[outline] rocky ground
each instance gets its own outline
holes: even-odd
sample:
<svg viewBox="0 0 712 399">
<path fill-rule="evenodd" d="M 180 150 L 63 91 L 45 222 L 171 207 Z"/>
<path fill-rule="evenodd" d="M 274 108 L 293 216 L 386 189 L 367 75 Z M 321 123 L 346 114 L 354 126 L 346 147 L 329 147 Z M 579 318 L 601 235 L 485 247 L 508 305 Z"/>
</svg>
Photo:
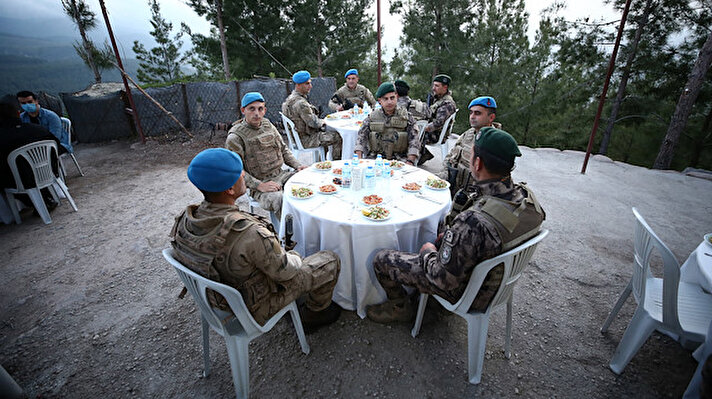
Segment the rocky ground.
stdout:
<svg viewBox="0 0 712 399">
<path fill-rule="evenodd" d="M 250 380 L 251 398 L 437 398 L 476 397 L 573 398 L 680 397 L 697 366 L 690 353 L 666 336 L 654 333 L 619 377 L 607 365 L 636 306 L 631 296 L 606 335 L 599 328 L 631 275 L 633 216 L 629 208 L 635 205 L 682 263 L 712 227 L 712 181 L 613 162 L 594 156 L 585 175 L 579 174 L 584 154 L 577 152 L 525 148 L 513 178 L 528 181 L 547 211 L 545 226 L 552 233 L 540 246 L 515 291 L 512 358 L 503 358 L 505 309 L 492 313 L 482 381 L 478 386 L 467 383 L 466 323 L 433 307 L 417 339 L 410 336 L 411 324 L 378 325 L 346 311 L 337 323 L 308 336 L 312 353 L 303 355 L 290 322 L 282 320 L 272 332 L 254 340 L 250 347 Z M 52 213 L 53 223 L 45 226 L 37 216 L 26 215 L 21 225 L 0 225 L 0 274 L 0 362 L 31 397 L 230 398 L 234 393 L 225 344 L 219 336 L 211 332 L 212 375 L 201 379 L 202 364 L 199 315 L 191 298 L 177 299 L 182 284 L 162 256 L 175 215 L 187 204 L 201 199 L 184 174 L 188 162 L 200 149 L 223 144 L 225 135 L 213 137 L 201 136 L 190 141 L 152 140 L 145 145 L 126 142 L 77 146 L 77 157 L 87 176 L 80 177 L 70 164 L 67 184 L 80 210 L 76 214 L 65 202 Z M 428 169 L 438 170 L 439 160 L 429 161 Z"/>
</svg>

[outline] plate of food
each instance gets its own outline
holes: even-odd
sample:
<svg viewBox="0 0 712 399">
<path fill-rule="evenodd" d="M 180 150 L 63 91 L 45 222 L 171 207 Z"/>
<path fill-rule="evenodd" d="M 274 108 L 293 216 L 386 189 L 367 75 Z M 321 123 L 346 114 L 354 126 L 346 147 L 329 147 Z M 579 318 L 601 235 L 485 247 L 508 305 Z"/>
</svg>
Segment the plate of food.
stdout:
<svg viewBox="0 0 712 399">
<path fill-rule="evenodd" d="M 449 188 L 450 187 L 450 183 L 445 180 L 435 177 L 428 177 L 426 180 L 425 185 L 429 188 L 433 190 L 444 190 Z"/>
<path fill-rule="evenodd" d="M 405 165 L 405 163 L 397 160 L 389 160 L 391 161 L 386 161 L 390 163 L 390 165 L 391 169 L 395 170 L 399 170 L 403 168 Z"/>
<path fill-rule="evenodd" d="M 343 119 L 351 119 L 351 115 L 347 114 L 345 114 L 340 117 Z"/>
<path fill-rule="evenodd" d="M 362 209 L 362 215 L 366 218 L 373 221 L 384 221 L 390 219 L 391 215 L 389 210 L 383 207 L 379 206 L 372 206 L 367 208 Z"/>
<path fill-rule="evenodd" d="M 326 116 L 326 119 L 337 119 L 338 117 L 338 116 L 334 114 L 330 114 Z"/>
<path fill-rule="evenodd" d="M 383 203 L 383 198 L 377 195 L 373 194 L 371 195 L 367 195 L 362 198 L 362 203 L 368 206 L 375 205 L 377 205 Z"/>
<path fill-rule="evenodd" d="M 324 161 L 322 162 L 318 162 L 314 164 L 314 168 L 318 171 L 329 171 L 332 167 L 332 162 L 330 161 Z"/>
<path fill-rule="evenodd" d="M 318 187 L 318 193 L 326 195 L 330 195 L 335 194 L 338 190 L 338 188 L 333 184 L 328 184 L 324 185 Z"/>
<path fill-rule="evenodd" d="M 401 188 L 405 191 L 408 192 L 420 192 L 420 191 L 422 187 L 421 185 L 414 182 L 404 184 Z"/>
<path fill-rule="evenodd" d="M 705 243 L 706 242 L 711 248 L 712 246 L 712 233 L 709 233 L 704 236 Z"/>
<path fill-rule="evenodd" d="M 336 168 L 332 169 L 332 174 L 340 176 L 342 175 L 342 168 Z"/>
<path fill-rule="evenodd" d="M 310 198 L 314 195 L 314 191 L 311 189 L 307 187 L 301 187 L 293 186 L 291 189 L 291 193 L 293 198 L 300 199 L 306 199 Z"/>
<path fill-rule="evenodd" d="M 338 177 L 336 177 L 332 179 L 333 184 L 340 186 L 342 185 L 342 179 Z"/>
</svg>

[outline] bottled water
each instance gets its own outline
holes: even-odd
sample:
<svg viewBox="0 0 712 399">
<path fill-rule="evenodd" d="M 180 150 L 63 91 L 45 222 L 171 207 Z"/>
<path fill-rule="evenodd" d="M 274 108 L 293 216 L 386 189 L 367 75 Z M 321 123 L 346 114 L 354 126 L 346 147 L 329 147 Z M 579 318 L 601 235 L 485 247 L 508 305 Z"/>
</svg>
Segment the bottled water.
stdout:
<svg viewBox="0 0 712 399">
<path fill-rule="evenodd" d="M 352 109 L 353 114 L 355 118 L 358 118 L 359 114 L 359 108 L 357 104 L 354 104 L 354 107 Z"/>
<path fill-rule="evenodd" d="M 368 102 L 364 102 L 363 111 L 364 109 L 364 116 L 367 117 L 370 113 L 372 111 L 370 106 Z"/>
<path fill-rule="evenodd" d="M 342 188 L 345 189 L 349 189 L 351 186 L 352 177 L 351 174 L 351 168 L 349 162 L 345 162 L 342 168 Z"/>
<path fill-rule="evenodd" d="M 351 187 L 353 191 L 358 191 L 362 189 L 364 181 L 363 170 L 358 163 L 358 158 L 356 157 L 357 161 L 356 162 L 351 169 Z"/>
<path fill-rule="evenodd" d="M 382 174 L 384 162 L 381 154 L 378 154 L 375 163 L 375 175 L 377 178 L 381 176 L 382 176 Z"/>
<path fill-rule="evenodd" d="M 383 163 L 382 177 L 386 182 L 390 182 L 391 174 L 391 168 L 390 163 L 391 162 L 387 161 Z M 389 184 L 388 187 L 390 187 Z"/>
<path fill-rule="evenodd" d="M 364 177 L 364 184 L 365 188 L 370 189 L 374 189 L 376 181 L 375 180 L 375 176 L 374 167 L 370 165 L 366 169 Z"/>
</svg>

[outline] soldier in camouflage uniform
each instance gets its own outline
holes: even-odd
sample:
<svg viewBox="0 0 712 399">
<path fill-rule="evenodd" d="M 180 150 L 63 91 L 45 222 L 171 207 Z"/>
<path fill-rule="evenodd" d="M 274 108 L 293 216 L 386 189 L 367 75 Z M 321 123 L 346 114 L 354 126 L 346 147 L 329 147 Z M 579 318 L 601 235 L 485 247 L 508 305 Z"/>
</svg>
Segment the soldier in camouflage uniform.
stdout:
<svg viewBox="0 0 712 399">
<path fill-rule="evenodd" d="M 345 74 L 346 83 L 337 90 L 329 102 L 329 108 L 335 111 L 347 110 L 353 108 L 354 104 L 363 107 L 366 101 L 372 109 L 375 105 L 376 101 L 368 88 L 358 83 L 359 79 L 358 71 L 355 69 L 349 69 Z"/>
<path fill-rule="evenodd" d="M 247 187 L 250 191 L 251 197 L 257 201 L 263 209 L 275 213 L 277 220 L 281 217 L 283 185 L 296 172 L 292 170 L 283 170 L 281 166 L 285 164 L 299 171 L 305 168 L 294 156 L 284 143 L 281 135 L 276 128 L 265 116 L 266 110 L 265 101 L 262 95 L 256 92 L 251 92 L 244 95 L 241 104 L 241 112 L 244 118 L 234 123 L 228 134 L 225 147 L 239 155 L 244 161 L 245 179 Z"/>
<path fill-rule="evenodd" d="M 470 174 L 469 169 L 471 152 L 476 134 L 484 127 L 495 127 L 501 130 L 501 124 L 494 122 L 497 105 L 494 98 L 486 96 L 476 98 L 471 101 L 469 105 L 469 120 L 471 128 L 461 134 L 459 138 L 444 160 L 445 172 L 441 177 L 449 181 L 451 185 L 450 189 L 453 194 L 458 190 L 464 187 L 469 181 Z"/>
<path fill-rule="evenodd" d="M 305 306 L 300 308 L 301 317 L 307 332 L 337 320 L 341 309 L 331 301 L 340 268 L 340 261 L 337 255 L 330 251 L 322 251 L 303 259 L 295 251 L 285 252 L 280 245 L 272 226 L 266 219 L 239 210 L 234 201 L 246 192 L 242 161 L 237 154 L 221 147 L 201 151 L 191 162 L 187 173 L 190 180 L 204 195 L 204 201 L 198 205 L 191 205 L 178 215 L 170 235 L 175 258 L 188 268 L 207 278 L 237 288 L 256 322 L 262 325 L 282 308 L 302 295 L 307 295 Z M 210 290 L 207 295 L 211 305 L 227 312 L 231 312 L 225 298 Z"/>
<path fill-rule="evenodd" d="M 317 116 L 319 113 L 317 108 L 308 102 L 307 97 L 312 88 L 311 77 L 308 71 L 299 71 L 293 75 L 293 81 L 295 84 L 295 88 L 282 105 L 282 113 L 293 122 L 298 133 L 302 144 L 304 148 L 324 147 L 333 146 L 332 159 L 341 159 L 342 140 L 340 134 L 335 131 L 325 131 L 325 121 Z"/>
<path fill-rule="evenodd" d="M 448 75 L 436 75 L 433 81 L 430 106 L 431 116 L 432 119 L 425 128 L 424 144 L 434 144 L 438 139 L 445 121 L 457 110 L 456 104 L 449 89 L 451 79 Z"/>
<path fill-rule="evenodd" d="M 394 84 L 398 95 L 398 105 L 406 109 L 416 122 L 421 121 L 426 121 L 430 118 L 431 112 L 429 107 L 422 101 L 411 99 L 409 95 L 410 86 L 404 80 L 395 80 Z"/>
<path fill-rule="evenodd" d="M 412 286 L 420 293 L 436 294 L 453 303 L 459 300 L 467 285 L 474 267 L 482 261 L 493 257 L 518 245 L 536 235 L 545 216 L 544 212 L 531 191 L 523 184 L 513 184 L 510 174 L 515 157 L 521 155 L 513 137 L 502 130 L 491 128 L 483 128 L 475 139 L 470 170 L 476 182 L 464 195 L 462 203 L 456 201 L 440 230 L 436 244 L 426 242 L 417 254 L 390 250 L 381 250 L 374 256 L 373 265 L 377 279 L 386 292 L 388 300 L 382 304 L 368 307 L 367 316 L 376 322 L 409 321 L 414 314 L 414 308 L 402 285 Z M 504 268 L 500 264 L 489 272 L 473 304 L 474 309 L 484 311 L 494 296 L 501 282 Z"/>
<path fill-rule="evenodd" d="M 394 83 L 386 82 L 379 87 L 376 94 L 381 107 L 373 111 L 364 122 L 358 133 L 357 141 L 355 147 L 355 152 L 359 157 L 376 158 L 377 154 L 382 154 L 385 159 L 391 159 L 395 157 L 413 165 L 417 162 L 417 158 L 420 147 L 414 120 L 403 107 L 397 106 L 397 96 Z"/>
</svg>

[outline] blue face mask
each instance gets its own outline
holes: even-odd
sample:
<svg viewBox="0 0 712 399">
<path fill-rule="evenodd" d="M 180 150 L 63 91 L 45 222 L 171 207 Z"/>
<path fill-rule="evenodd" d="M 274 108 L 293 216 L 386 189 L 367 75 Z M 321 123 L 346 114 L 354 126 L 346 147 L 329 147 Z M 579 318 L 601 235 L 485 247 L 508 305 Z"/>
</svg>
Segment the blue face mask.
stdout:
<svg viewBox="0 0 712 399">
<path fill-rule="evenodd" d="M 33 113 L 37 112 L 37 105 L 33 103 L 29 103 L 27 104 L 21 104 L 22 109 L 27 112 L 29 113 Z"/>
</svg>

